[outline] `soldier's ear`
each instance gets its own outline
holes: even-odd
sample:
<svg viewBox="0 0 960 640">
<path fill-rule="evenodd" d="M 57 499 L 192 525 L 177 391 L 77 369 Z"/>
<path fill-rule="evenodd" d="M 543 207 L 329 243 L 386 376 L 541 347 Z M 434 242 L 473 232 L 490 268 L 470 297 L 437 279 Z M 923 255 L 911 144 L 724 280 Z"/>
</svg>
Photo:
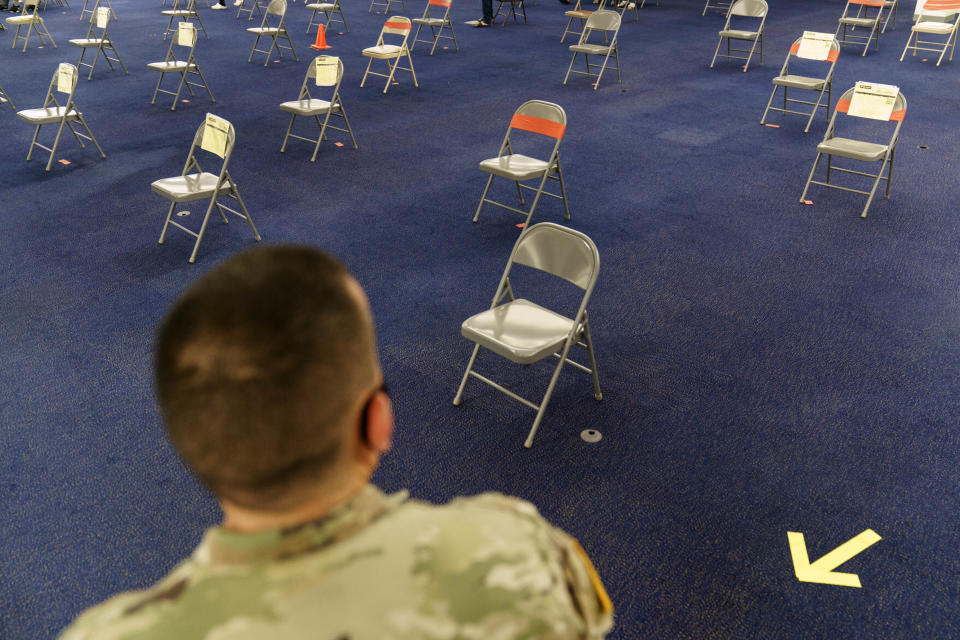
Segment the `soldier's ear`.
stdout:
<svg viewBox="0 0 960 640">
<path fill-rule="evenodd" d="M 394 425 L 394 419 L 391 400 L 385 389 L 376 392 L 369 401 L 364 423 L 361 427 L 363 441 L 366 446 L 381 454 L 386 452 L 391 448 Z"/>
</svg>

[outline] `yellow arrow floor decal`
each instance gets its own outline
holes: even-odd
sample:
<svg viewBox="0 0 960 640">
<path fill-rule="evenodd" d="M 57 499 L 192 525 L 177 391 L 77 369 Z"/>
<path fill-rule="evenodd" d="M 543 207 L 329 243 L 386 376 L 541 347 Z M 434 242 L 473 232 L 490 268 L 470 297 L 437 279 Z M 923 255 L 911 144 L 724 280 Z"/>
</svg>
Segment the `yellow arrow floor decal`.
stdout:
<svg viewBox="0 0 960 640">
<path fill-rule="evenodd" d="M 810 564 L 803 534 L 798 532 L 788 532 L 787 535 L 796 576 L 801 581 L 860 588 L 861 584 L 859 578 L 856 574 L 835 572 L 834 569 L 879 541 L 881 537 L 872 530 L 868 529 L 829 552 L 814 562 Z"/>
</svg>

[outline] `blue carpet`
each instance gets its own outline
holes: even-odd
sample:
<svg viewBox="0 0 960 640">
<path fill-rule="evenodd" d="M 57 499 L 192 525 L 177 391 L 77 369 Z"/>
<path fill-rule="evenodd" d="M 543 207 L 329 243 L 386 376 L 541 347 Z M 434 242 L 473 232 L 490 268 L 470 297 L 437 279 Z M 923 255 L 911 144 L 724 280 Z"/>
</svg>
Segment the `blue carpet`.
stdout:
<svg viewBox="0 0 960 640">
<path fill-rule="evenodd" d="M 113 0 L 120 18 L 109 29 L 130 76 L 99 66 L 91 82 L 82 75 L 75 98 L 109 157 L 65 139 L 60 156 L 71 162 L 44 172 L 45 156 L 24 162 L 32 130 L 0 106 L 5 150 L 0 156 L 0 491 L 0 637 L 11 640 L 51 637 L 83 609 L 120 590 L 150 585 L 192 549 L 218 510 L 171 451 L 154 407 L 149 367 L 153 331 L 170 302 L 208 268 L 254 242 L 245 224 L 212 222 L 194 266 L 187 263 L 192 240 L 180 232 L 157 244 L 167 201 L 150 193 L 150 181 L 179 172 L 193 133 L 208 110 L 232 121 L 239 137 L 230 168 L 266 242 L 309 242 L 339 254 L 370 293 L 398 419 L 397 442 L 375 477 L 379 485 L 433 501 L 493 489 L 532 499 L 549 519 L 576 535 L 594 558 L 618 610 L 614 638 L 960 638 L 960 527 L 960 340 L 957 93 L 959 60 L 936 67 L 918 57 L 899 62 L 912 2 L 868 56 L 846 47 L 837 63 L 835 97 L 859 79 L 899 85 L 909 100 L 890 201 L 877 198 L 866 221 L 859 218 L 862 196 L 814 187 L 811 207 L 797 203 L 826 119 L 803 134 L 803 117 L 772 115 L 774 129 L 758 122 L 788 45 L 805 30 L 834 31 L 840 0 L 770 1 L 764 66 L 709 65 L 723 17 L 700 15 L 700 0 L 664 0 L 621 28 L 623 85 L 610 73 L 595 93 L 583 76 L 561 85 L 570 54 L 560 42 L 564 6 L 546 0 L 528 9 L 529 23 L 474 30 L 462 22 L 480 17 L 479 3 L 456 2 L 452 13 L 462 51 L 414 52 L 419 89 L 404 74 L 385 96 L 379 78 L 360 89 L 364 47 L 373 45 L 385 16 L 368 13 L 362 0 L 344 2 L 350 33 L 330 32 L 328 40 L 347 68 L 341 94 L 361 149 L 324 143 L 313 165 L 310 145 L 295 141 L 278 153 L 287 118 L 276 105 L 295 98 L 312 53 L 304 5 L 292 5 L 287 18 L 301 60 L 246 63 L 252 39 L 233 11 L 200 11 L 211 38 L 200 38 L 195 53 L 218 102 L 199 95 L 169 111 L 169 97 L 149 105 L 157 74 L 145 68 L 167 51 L 157 1 Z M 531 451 L 521 447 L 534 413 L 476 382 L 468 386 L 463 407 L 450 405 L 471 348 L 459 335 L 460 321 L 487 306 L 518 230 L 516 215 L 485 208 L 477 225 L 470 221 L 485 180 L 476 163 L 495 154 L 514 108 L 531 97 L 558 102 L 570 117 L 561 153 L 575 227 L 593 237 L 601 253 L 601 273 L 590 311 L 605 399 L 593 401 L 587 375 L 566 370 Z M 78 0 L 70 10 L 42 13 L 60 48 L 11 50 L 12 30 L 0 34 L 0 83 L 20 108 L 39 107 L 55 64 L 80 57 L 67 40 L 85 35 Z M 794 575 L 786 532 L 804 532 L 811 561 L 869 527 L 883 539 L 837 570 L 859 574 L 863 589 L 799 582 Z M 488 356 L 479 362 L 532 396 L 547 385 L 547 368 L 507 366 Z M 544 200 L 534 220 L 563 221 L 559 202 Z M 604 433 L 598 445 L 579 440 L 587 427 Z M 409 0 L 403 15 L 420 16 L 424 3 Z"/>
</svg>

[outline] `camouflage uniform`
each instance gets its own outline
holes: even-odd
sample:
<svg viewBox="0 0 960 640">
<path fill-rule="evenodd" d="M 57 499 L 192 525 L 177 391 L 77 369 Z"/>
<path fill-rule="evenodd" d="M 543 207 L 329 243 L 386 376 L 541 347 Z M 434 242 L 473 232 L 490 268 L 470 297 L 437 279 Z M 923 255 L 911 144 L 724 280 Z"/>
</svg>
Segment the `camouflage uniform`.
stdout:
<svg viewBox="0 0 960 640">
<path fill-rule="evenodd" d="M 458 499 L 443 507 L 407 499 L 406 491 L 388 496 L 369 485 L 355 497 L 319 520 L 288 529 L 249 534 L 211 527 L 193 554 L 156 585 L 144 591 L 123 593 L 82 614 L 61 636 L 62 640 L 102 640 L 139 639 L 271 640 L 283 638 L 309 638 L 319 640 L 441 640 L 600 639 L 612 626 L 612 606 L 595 571 L 576 541 L 546 522 L 530 503 L 493 493 Z"/>
</svg>

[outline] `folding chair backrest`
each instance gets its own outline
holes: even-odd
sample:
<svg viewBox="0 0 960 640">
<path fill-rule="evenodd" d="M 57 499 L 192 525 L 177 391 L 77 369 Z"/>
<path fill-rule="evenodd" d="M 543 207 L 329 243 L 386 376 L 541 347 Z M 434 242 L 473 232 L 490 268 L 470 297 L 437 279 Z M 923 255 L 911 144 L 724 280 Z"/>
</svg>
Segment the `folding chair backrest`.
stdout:
<svg viewBox="0 0 960 640">
<path fill-rule="evenodd" d="M 106 13 L 107 18 L 106 23 L 98 19 L 98 11 L 101 7 L 98 0 L 93 9 L 89 20 L 90 26 L 87 36 L 89 38 L 93 37 L 94 32 L 99 32 L 98 38 L 102 38 L 106 37 L 106 33 L 110 20 L 110 9 L 106 4 L 102 7 Z"/>
<path fill-rule="evenodd" d="M 915 15 L 915 21 L 933 21 L 952 22 L 956 18 L 960 18 L 960 0 L 927 0 L 926 2 L 918 5 Z"/>
<path fill-rule="evenodd" d="M 267 15 L 275 15 L 280 17 L 284 17 L 287 9 L 287 0 L 271 0 L 267 7 L 264 17 L 265 21 Z"/>
<path fill-rule="evenodd" d="M 308 66 L 301 94 L 302 100 L 309 86 L 335 87 L 335 91 L 339 86 L 342 78 L 343 70 L 343 65 L 342 61 L 339 57 L 322 55 L 314 58 Z M 322 68 L 331 65 L 337 69 L 332 82 L 324 78 L 322 73 L 318 81 L 317 67 L 318 63 Z"/>
<path fill-rule="evenodd" d="M 581 232 L 552 223 L 539 223 L 528 228 L 522 233 L 513 250 L 511 257 L 511 264 L 519 264 L 545 272 L 568 281 L 589 293 L 595 284 L 599 267 L 599 257 L 597 248 L 591 239 Z"/>
<path fill-rule="evenodd" d="M 565 112 L 562 107 L 553 103 L 539 100 L 530 100 L 521 105 L 516 111 L 510 123 L 510 128 L 523 130 L 554 138 L 559 142 L 564 136 L 567 120 Z"/>
<path fill-rule="evenodd" d="M 63 104 L 68 107 L 72 102 L 78 78 L 78 72 L 76 66 L 69 63 L 59 63 L 58 67 L 55 69 L 44 105 L 44 109 L 51 103 L 56 102 L 54 96 L 54 92 L 56 92 L 67 95 L 67 101 Z"/>
<path fill-rule="evenodd" d="M 893 109 L 889 119 L 892 122 L 897 122 L 899 128 L 899 123 L 904 120 L 907 107 L 906 99 L 901 92 L 899 92 L 895 99 Z M 843 95 L 838 99 L 835 110 L 838 112 L 850 115 L 848 112 L 854 92 L 856 87 L 846 90 Z M 858 117 L 854 115 L 850 117 Z"/>
<path fill-rule="evenodd" d="M 23 0 L 21 8 L 21 15 L 27 14 L 33 12 L 35 15 L 40 0 Z"/>
<path fill-rule="evenodd" d="M 190 172 L 191 168 L 196 168 L 199 173 L 200 166 L 196 159 L 196 153 L 198 149 L 207 152 L 203 147 L 203 138 L 207 125 L 205 119 L 200 125 L 195 135 L 189 152 L 188 157 L 181 175 L 185 176 Z M 235 131 L 231 122 L 220 119 L 227 124 L 227 130 L 224 150 L 221 167 L 218 173 L 221 177 L 226 170 L 235 142 Z M 218 153 L 214 153 L 217 157 L 221 157 Z"/>
<path fill-rule="evenodd" d="M 452 0 L 428 0 L 428 6 L 435 6 L 440 7 L 445 9 L 449 9 L 452 4 Z"/>
<path fill-rule="evenodd" d="M 401 16 L 390 16 L 386 21 L 381 31 L 380 39 L 381 43 L 385 34 L 396 35 L 402 36 L 405 42 L 411 30 L 411 22 L 409 18 Z"/>
<path fill-rule="evenodd" d="M 845 7 L 843 17 L 848 17 L 848 11 L 855 8 L 859 14 L 865 8 L 874 8 L 882 10 L 884 6 L 884 0 L 848 0 L 847 4 Z M 881 10 L 875 17 L 879 20 L 879 17 L 882 12 Z"/>
<path fill-rule="evenodd" d="M 599 10 L 592 13 L 588 18 L 585 27 L 586 30 L 597 30 L 617 32 L 619 30 L 621 22 L 621 17 L 618 12 L 606 10 Z"/>
<path fill-rule="evenodd" d="M 737 0 L 728 12 L 731 15 L 756 18 L 764 18 L 767 14 L 768 8 L 767 3 L 763 0 Z"/>
</svg>

